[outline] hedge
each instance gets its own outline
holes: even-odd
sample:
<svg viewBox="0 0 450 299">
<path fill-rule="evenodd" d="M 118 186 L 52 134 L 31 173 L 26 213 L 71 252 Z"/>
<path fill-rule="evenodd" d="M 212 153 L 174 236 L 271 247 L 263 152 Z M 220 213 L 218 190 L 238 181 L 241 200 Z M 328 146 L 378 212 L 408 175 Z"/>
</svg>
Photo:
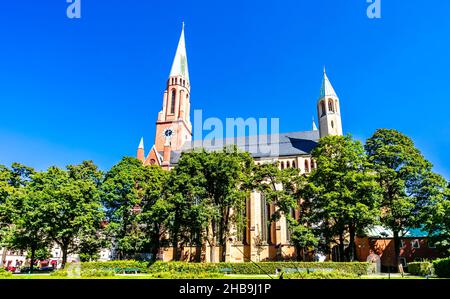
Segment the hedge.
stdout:
<svg viewBox="0 0 450 299">
<path fill-rule="evenodd" d="M 176 272 L 172 271 L 174 272 L 158 272 L 152 273 L 149 275 L 153 278 L 164 279 L 211 279 L 224 278 L 225 276 L 224 274 L 220 273 L 192 273 L 180 272 Z"/>
<path fill-rule="evenodd" d="M 305 272 L 301 272 L 285 274 L 284 273 L 283 278 L 288 279 L 353 279 L 358 277 L 356 274 L 352 273 L 345 272 L 339 271 L 318 271 L 309 273 Z"/>
<path fill-rule="evenodd" d="M 439 259 L 438 259 L 434 261 L 433 262 L 434 271 L 437 276 L 443 278 L 450 278 L 450 256 L 449 258 Z"/>
<path fill-rule="evenodd" d="M 229 263 L 225 262 L 219 263 L 199 263 L 177 262 L 166 262 L 158 261 L 152 264 L 147 262 L 127 260 L 121 261 L 93 262 L 87 262 L 81 263 L 81 271 L 92 270 L 105 270 L 107 271 L 119 269 L 138 269 L 140 273 L 155 273 L 168 272 L 200 274 L 205 273 L 220 273 L 222 269 L 231 269 L 232 274 L 254 275 L 255 274 L 274 274 L 277 269 L 289 268 L 300 269 L 334 269 L 341 272 L 354 274 L 359 276 L 366 275 L 368 271 L 369 263 L 363 262 L 272 262 L 260 262 L 255 264 L 251 262 L 239 263 Z"/>
<path fill-rule="evenodd" d="M 12 273 L 2 268 L 0 268 L 0 277 L 3 277 L 12 276 Z"/>
<path fill-rule="evenodd" d="M 149 267 L 150 272 L 169 272 L 173 271 L 177 272 L 198 273 L 217 273 L 226 268 L 231 269 L 231 274 L 242 274 L 246 275 L 259 274 L 274 274 L 277 269 L 287 268 L 320 269 L 335 269 L 347 273 L 351 273 L 359 276 L 367 274 L 369 263 L 351 262 L 344 262 L 340 263 L 336 262 L 260 262 L 255 265 L 253 262 L 237 263 L 198 263 L 176 262 L 156 262 Z"/>
<path fill-rule="evenodd" d="M 412 263 L 408 263 L 408 272 L 413 275 L 423 276 L 427 275 L 431 275 L 433 271 L 433 264 L 430 262 L 410 262 Z"/>
<path fill-rule="evenodd" d="M 149 269 L 149 263 L 147 262 L 132 260 L 112 260 L 114 261 L 98 262 L 81 262 L 81 270 L 83 271 L 92 270 L 96 270 L 115 271 L 119 272 L 119 269 L 138 269 L 138 272 L 143 273 L 147 273 Z"/>
</svg>

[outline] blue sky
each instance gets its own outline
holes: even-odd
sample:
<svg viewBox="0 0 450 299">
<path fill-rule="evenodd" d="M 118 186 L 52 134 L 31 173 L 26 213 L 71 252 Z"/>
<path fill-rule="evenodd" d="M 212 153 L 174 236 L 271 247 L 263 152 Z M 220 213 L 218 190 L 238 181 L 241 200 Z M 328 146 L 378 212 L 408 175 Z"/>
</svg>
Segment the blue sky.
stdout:
<svg viewBox="0 0 450 299">
<path fill-rule="evenodd" d="M 324 65 L 340 98 L 344 130 L 363 141 L 378 128 L 395 128 L 410 136 L 435 167 L 436 171 L 450 178 L 450 120 L 447 110 L 449 105 L 450 33 L 450 1 L 382 0 L 382 18 L 377 20 L 366 18 L 367 0 L 338 1 L 334 0 L 247 1 L 157 1 L 81 0 L 82 19 L 67 19 L 65 0 L 49 1 L 22 0 L 1 2 L 0 11 L 0 165 L 18 161 L 40 169 L 53 165 L 62 166 L 91 158 L 103 169 L 107 169 L 126 155 L 134 155 L 141 136 L 145 138 L 147 150 L 153 141 L 156 116 L 162 105 L 162 95 L 178 40 L 182 21 L 186 22 L 186 40 L 192 89 L 191 100 L 193 109 L 203 109 L 204 117 L 280 117 L 281 132 L 309 130 L 316 107 Z"/>
</svg>

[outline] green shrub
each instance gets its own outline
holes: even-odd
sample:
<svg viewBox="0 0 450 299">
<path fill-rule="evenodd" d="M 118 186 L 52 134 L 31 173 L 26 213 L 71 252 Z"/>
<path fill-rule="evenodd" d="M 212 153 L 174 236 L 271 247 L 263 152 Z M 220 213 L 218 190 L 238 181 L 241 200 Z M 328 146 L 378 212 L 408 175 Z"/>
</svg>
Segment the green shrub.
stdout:
<svg viewBox="0 0 450 299">
<path fill-rule="evenodd" d="M 450 257 L 448 258 L 442 259 L 438 259 L 434 261 L 433 262 L 434 271 L 437 276 L 443 278 L 450 278 Z"/>
<path fill-rule="evenodd" d="M 284 273 L 283 278 L 288 279 L 354 279 L 358 277 L 356 274 L 339 271 L 316 271 L 314 272 L 309 272 L 311 273 L 304 272 L 300 272 L 285 274 Z"/>
<path fill-rule="evenodd" d="M 412 263 L 408 263 L 408 272 L 413 275 L 423 276 L 427 275 L 431 275 L 433 271 L 433 264 L 430 262 L 410 262 Z"/>
<path fill-rule="evenodd" d="M 0 268 L 0 277 L 5 277 L 12 276 L 12 273 L 8 271 L 3 268 Z"/>
<path fill-rule="evenodd" d="M 63 277 L 68 276 L 68 272 L 67 269 L 59 269 L 54 271 L 49 275 L 52 276 Z"/>
<path fill-rule="evenodd" d="M 114 261 L 98 262 L 85 262 L 81 263 L 81 271 L 88 270 L 100 270 L 113 271 L 120 272 L 121 269 L 138 269 L 138 272 L 147 273 L 149 264 L 148 262 L 139 261 L 131 260 L 112 260 Z"/>
<path fill-rule="evenodd" d="M 170 272 L 156 272 L 149 275 L 153 278 L 166 279 L 206 279 L 223 278 L 225 274 L 219 273 L 213 273 L 209 272 L 205 273 L 199 273 L 179 272 L 172 271 Z"/>
<path fill-rule="evenodd" d="M 318 269 L 331 268 L 342 272 L 355 274 L 359 276 L 367 274 L 369 263 L 349 262 L 344 262 L 340 263 L 336 262 L 261 262 L 256 265 L 250 262 L 244 263 L 198 263 L 176 262 L 156 262 L 149 267 L 151 273 L 162 272 L 169 272 L 173 271 L 177 272 L 194 273 L 219 273 L 221 269 L 227 268 L 231 269 L 231 273 L 236 274 L 250 275 L 257 274 L 271 274 L 275 273 L 276 269 L 289 268 Z"/>
<path fill-rule="evenodd" d="M 82 270 L 81 272 L 81 276 L 84 277 L 106 277 L 115 276 L 115 271 L 109 270 L 102 270 L 94 269 L 90 269 L 88 270 Z"/>
</svg>

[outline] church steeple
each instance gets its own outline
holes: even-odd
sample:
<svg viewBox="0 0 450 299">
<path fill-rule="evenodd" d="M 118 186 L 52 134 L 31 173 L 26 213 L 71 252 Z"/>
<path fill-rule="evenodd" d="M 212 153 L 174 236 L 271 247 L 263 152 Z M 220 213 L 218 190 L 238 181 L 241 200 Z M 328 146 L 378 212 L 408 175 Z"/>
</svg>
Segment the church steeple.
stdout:
<svg viewBox="0 0 450 299">
<path fill-rule="evenodd" d="M 185 37 L 184 23 L 183 22 L 181 33 L 169 76 L 163 98 L 163 106 L 160 112 L 159 111 L 156 129 L 155 144 L 156 151 L 160 152 L 164 151 L 165 146 L 167 139 L 170 139 L 170 146 L 171 150 L 176 151 L 180 150 L 186 142 L 192 140 L 192 125 L 190 119 L 190 86 Z"/>
<path fill-rule="evenodd" d="M 144 143 L 144 141 L 143 137 L 142 137 L 139 144 L 137 151 L 137 159 L 142 160 L 140 161 L 144 162 L 145 158 Z"/>
<path fill-rule="evenodd" d="M 319 129 L 321 138 L 329 135 L 343 135 L 342 125 L 340 113 L 340 108 L 339 99 L 327 75 L 325 67 L 323 73 L 323 78 L 320 93 L 319 99 L 317 104 L 317 108 L 319 121 Z"/>
<path fill-rule="evenodd" d="M 178 45 L 175 56 L 173 61 L 172 66 L 169 77 L 176 77 L 178 76 L 182 77 L 188 81 L 189 81 L 189 77 L 188 64 L 186 49 L 185 41 L 184 26 L 184 21 L 182 24 L 182 29 Z"/>
<path fill-rule="evenodd" d="M 323 72 L 323 76 L 322 85 L 320 93 L 320 98 L 326 97 L 328 96 L 337 97 L 336 93 L 328 77 L 326 72 L 326 68 L 324 66 Z"/>
</svg>

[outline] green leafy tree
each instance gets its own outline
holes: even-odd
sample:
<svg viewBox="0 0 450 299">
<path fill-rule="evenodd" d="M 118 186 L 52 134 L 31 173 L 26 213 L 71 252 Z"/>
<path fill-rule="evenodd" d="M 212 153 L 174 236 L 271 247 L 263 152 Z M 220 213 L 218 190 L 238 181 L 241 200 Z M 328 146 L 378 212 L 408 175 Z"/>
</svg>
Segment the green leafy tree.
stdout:
<svg viewBox="0 0 450 299">
<path fill-rule="evenodd" d="M 48 246 L 43 246 L 40 248 L 34 253 L 34 258 L 39 261 L 41 261 L 49 259 L 51 256 L 51 254 Z M 31 258 L 31 257 L 33 254 L 31 251 L 28 251 L 26 257 L 27 258 Z"/>
<path fill-rule="evenodd" d="M 304 260 L 309 249 L 317 246 L 318 240 L 314 233 L 308 220 L 310 215 L 307 207 L 307 203 L 302 198 L 302 191 L 306 182 L 305 176 L 299 174 L 298 169 L 294 168 L 279 169 L 278 163 L 267 163 L 256 166 L 253 177 L 254 189 L 259 190 L 265 197 L 268 203 L 274 206 L 274 211 L 270 216 L 269 223 L 279 221 L 283 214 L 286 219 L 288 228 L 291 232 L 291 242 L 296 248 L 298 260 Z M 294 218 L 292 212 L 296 210 L 300 210 L 298 219 Z"/>
<path fill-rule="evenodd" d="M 434 242 L 437 247 L 444 252 L 448 254 L 450 253 L 450 187 L 448 182 L 440 176 L 435 174 L 433 179 L 434 183 L 432 183 L 425 181 L 425 190 L 431 198 L 431 204 L 427 204 L 422 212 L 423 218 L 422 222 L 429 233 L 430 242 Z"/>
<path fill-rule="evenodd" d="M 237 223 L 237 218 L 233 211 L 242 211 L 249 193 L 248 188 L 248 183 L 253 165 L 253 160 L 248 153 L 240 152 L 235 146 L 218 151 L 208 152 L 204 150 L 197 150 L 183 154 L 175 170 L 170 193 L 168 198 L 174 208 L 171 214 L 171 233 L 173 246 L 177 248 L 185 226 L 188 222 L 192 223 L 194 229 L 190 231 L 189 236 L 201 235 L 211 247 L 211 260 L 215 259 L 216 246 L 221 246 L 221 261 L 225 261 L 227 239 L 231 237 L 230 232 L 231 225 Z"/>
<path fill-rule="evenodd" d="M 420 228 L 424 225 L 423 220 L 425 211 L 429 211 L 435 203 L 434 193 L 442 183 L 442 179 L 432 173 L 432 164 L 424 158 L 420 151 L 416 148 L 412 140 L 403 134 L 395 130 L 389 129 L 378 129 L 367 141 L 365 147 L 369 160 L 377 174 L 377 180 L 382 188 L 381 221 L 383 225 L 392 230 L 393 234 L 396 264 L 399 265 L 400 243 L 400 238 L 412 228 Z"/>
<path fill-rule="evenodd" d="M 17 163 L 13 163 L 8 182 L 12 186 L 14 186 L 14 190 L 7 199 L 4 206 L 4 210 L 8 217 L 10 224 L 5 234 L 5 244 L 9 249 L 28 251 L 30 259 L 30 272 L 33 272 L 33 268 L 36 258 L 36 253 L 48 247 L 49 241 L 44 218 L 44 209 L 45 201 L 40 197 L 35 194 L 32 185 L 32 180 L 40 173 L 35 173 L 32 169 Z"/>
<path fill-rule="evenodd" d="M 317 162 L 317 167 L 308 178 L 308 182 L 303 191 L 304 199 L 312 205 L 313 222 L 317 225 L 326 244 L 337 243 L 341 261 L 348 260 L 352 261 L 356 258 L 355 249 L 355 238 L 357 233 L 362 231 L 366 226 L 376 223 L 379 213 L 380 189 L 376 181 L 376 177 L 369 167 L 363 147 L 359 141 L 353 140 L 351 136 L 328 136 L 321 139 L 318 145 L 312 152 L 312 157 Z M 349 250 L 346 257 L 344 243 L 347 232 L 349 236 Z"/>
<path fill-rule="evenodd" d="M 95 165 L 90 161 L 86 161 L 81 164 L 68 166 L 66 171 L 55 167 L 50 167 L 46 172 L 38 173 L 34 176 L 30 186 L 32 189 L 32 194 L 44 203 L 41 218 L 43 218 L 48 235 L 51 240 L 60 246 L 62 253 L 62 268 L 67 262 L 68 254 L 78 251 L 80 244 L 80 239 L 85 235 L 95 234 L 103 217 L 102 207 L 100 200 L 98 185 L 100 181 L 101 174 Z"/>
<path fill-rule="evenodd" d="M 118 253 L 118 258 L 134 257 L 138 254 L 148 250 L 155 256 L 159 249 L 161 236 L 163 235 L 163 224 L 167 216 L 164 211 L 165 203 L 161 201 L 163 189 L 165 185 L 167 174 L 164 170 L 156 166 L 144 166 L 142 162 L 137 159 L 129 157 L 125 157 L 108 171 L 102 184 L 102 200 L 106 211 L 109 233 L 112 237 Z"/>
</svg>

